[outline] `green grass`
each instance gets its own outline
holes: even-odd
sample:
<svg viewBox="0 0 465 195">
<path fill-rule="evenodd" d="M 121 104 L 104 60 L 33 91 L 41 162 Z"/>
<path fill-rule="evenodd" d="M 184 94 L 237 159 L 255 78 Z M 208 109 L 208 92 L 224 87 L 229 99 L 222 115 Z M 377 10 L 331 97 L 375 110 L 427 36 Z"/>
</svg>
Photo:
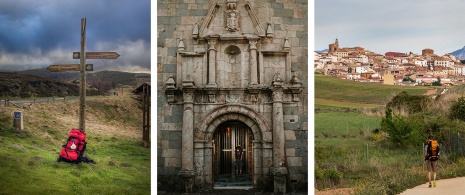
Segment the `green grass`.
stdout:
<svg viewBox="0 0 465 195">
<path fill-rule="evenodd" d="M 151 163 L 150 148 L 144 148 L 141 139 L 132 137 L 142 133 L 130 124 L 138 122 L 137 108 L 131 111 L 117 106 L 113 109 L 105 110 L 109 105 L 117 103 L 130 107 L 128 99 L 118 98 L 100 98 L 101 106 L 88 106 L 89 113 L 95 117 L 88 120 L 86 132 L 88 145 L 85 155 L 97 163 L 91 164 L 82 163 L 77 165 L 57 161 L 62 144 L 66 142 L 69 131 L 69 123 L 76 123 L 65 120 L 59 120 L 60 117 L 76 118 L 77 101 L 45 103 L 34 104 L 33 109 L 23 110 L 25 130 L 13 130 L 12 127 L 14 107 L 0 107 L 0 194 L 11 194 L 150 194 L 150 182 Z M 90 124 L 101 121 L 96 119 L 97 115 L 106 118 L 106 113 L 110 114 L 115 121 L 124 118 L 132 120 L 129 124 L 104 121 L 99 125 L 106 125 L 103 129 L 96 129 L 90 128 Z M 87 102 L 100 101 L 91 99 Z M 120 130 L 128 130 L 122 134 Z"/>
<path fill-rule="evenodd" d="M 406 91 L 410 94 L 414 95 L 425 94 L 428 89 L 435 89 L 431 87 L 415 86 L 416 87 L 399 86 L 387 85 L 376 83 L 364 83 L 327 76 L 320 74 L 315 74 L 315 98 L 320 99 L 325 99 L 342 101 L 347 102 L 367 103 L 372 104 L 384 104 L 388 102 L 392 97 L 401 91 Z"/>
<path fill-rule="evenodd" d="M 326 99 L 315 98 L 315 105 L 318 105 L 318 107 L 337 107 L 356 108 L 373 108 L 385 106 L 383 104 L 369 103 L 348 102 L 343 102 L 334 100 Z"/>
<path fill-rule="evenodd" d="M 352 135 L 358 135 L 361 133 L 368 133 L 375 129 L 380 127 L 381 117 L 373 116 L 368 116 L 361 114 L 350 112 L 324 112 L 320 113 L 315 113 L 315 135 L 329 134 L 336 135 L 341 135 L 345 134 Z"/>
<path fill-rule="evenodd" d="M 341 188 L 349 187 L 354 189 L 355 194 L 397 194 L 409 188 L 425 183 L 427 178 L 426 163 L 422 160 L 423 152 L 422 142 L 418 144 L 418 147 L 410 148 L 403 148 L 388 141 L 385 134 L 377 138 L 372 132 L 373 129 L 380 128 L 381 117 L 371 116 L 367 116 L 359 113 L 331 111 L 315 113 L 315 169 L 324 170 L 335 168 L 342 173 L 343 177 L 336 186 L 332 185 L 327 179 L 317 181 L 317 188 L 321 190 L 332 187 Z M 443 179 L 460 176 L 465 176 L 465 157 L 454 155 L 445 150 L 438 166 L 438 179 Z"/>
<path fill-rule="evenodd" d="M 370 83 L 361 83 L 315 74 L 315 170 L 321 173 L 336 168 L 342 175 L 340 180 L 335 182 L 328 178 L 316 179 L 316 187 L 321 190 L 328 188 L 352 188 L 356 194 L 396 194 L 426 182 L 427 178 L 426 164 L 422 159 L 423 153 L 422 143 L 418 143 L 418 147 L 406 148 L 393 144 L 387 139 L 386 133 L 374 134 L 373 129 L 380 129 L 381 116 L 384 112 L 384 105 L 396 94 L 401 91 L 407 91 L 410 95 L 424 94 L 430 87 L 410 87 L 392 86 Z M 461 176 L 465 176 L 465 157 L 444 150 L 438 165 L 438 179 L 443 179 Z M 451 89 L 457 93 L 463 93 L 463 86 Z M 375 116 L 367 116 L 362 113 L 368 113 Z"/>
<path fill-rule="evenodd" d="M 95 161 L 96 165 L 82 163 L 77 165 L 56 161 L 60 150 L 60 146 L 50 144 L 45 140 L 40 139 L 31 135 L 27 132 L 3 128 L 0 132 L 0 160 L 0 177 L 2 193 L 11 194 L 67 194 L 71 193 L 88 194 L 150 194 L 150 150 L 145 148 L 141 147 L 141 143 L 123 138 L 111 138 L 106 141 L 95 142 L 96 138 L 94 134 L 88 134 L 88 149 L 86 152 L 86 156 Z M 63 142 L 65 142 L 66 137 L 63 137 Z"/>
</svg>

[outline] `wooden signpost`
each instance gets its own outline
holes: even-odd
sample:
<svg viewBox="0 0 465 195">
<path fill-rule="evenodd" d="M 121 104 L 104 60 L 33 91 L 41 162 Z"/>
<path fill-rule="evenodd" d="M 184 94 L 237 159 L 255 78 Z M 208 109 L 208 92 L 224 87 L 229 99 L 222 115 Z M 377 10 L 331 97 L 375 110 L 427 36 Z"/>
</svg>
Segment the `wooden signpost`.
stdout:
<svg viewBox="0 0 465 195">
<path fill-rule="evenodd" d="M 86 59 L 115 59 L 119 57 L 120 55 L 118 53 L 114 52 L 86 52 Z M 80 59 L 81 55 L 81 52 L 73 52 L 73 59 Z"/>
<path fill-rule="evenodd" d="M 85 132 L 85 111 L 86 103 L 85 105 L 86 91 L 86 71 L 93 71 L 93 64 L 86 64 L 86 59 L 117 59 L 120 55 L 115 52 L 86 52 L 86 18 L 81 18 L 81 48 L 80 52 L 73 52 L 73 59 L 80 59 L 80 64 L 69 64 L 55 65 L 51 65 L 47 68 L 50 72 L 73 71 L 80 71 L 80 94 L 79 127 L 81 131 Z M 87 55 L 80 55 L 84 53 Z"/>
<path fill-rule="evenodd" d="M 62 64 L 58 65 L 51 65 L 48 67 L 47 68 L 48 71 L 53 72 L 57 72 L 74 71 L 80 71 L 80 64 Z M 85 70 L 88 71 L 93 71 L 93 64 L 86 64 Z"/>
</svg>

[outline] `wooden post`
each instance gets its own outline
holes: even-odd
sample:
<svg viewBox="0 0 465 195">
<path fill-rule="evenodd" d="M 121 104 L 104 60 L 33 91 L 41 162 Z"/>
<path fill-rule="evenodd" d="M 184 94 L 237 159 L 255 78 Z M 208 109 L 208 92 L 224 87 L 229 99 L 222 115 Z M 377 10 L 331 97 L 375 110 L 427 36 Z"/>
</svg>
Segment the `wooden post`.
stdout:
<svg viewBox="0 0 465 195">
<path fill-rule="evenodd" d="M 151 88 L 146 84 L 144 84 L 143 87 L 143 92 L 142 96 L 143 104 L 143 140 L 145 147 L 149 147 L 150 145 L 150 102 L 151 104 L 149 97 L 150 99 L 150 92 Z"/>
<path fill-rule="evenodd" d="M 86 18 L 82 18 L 81 21 L 81 42 L 80 69 L 80 112 L 79 129 L 84 132 L 85 132 L 85 109 L 86 105 L 85 101 L 86 95 L 86 73 L 85 69 L 86 61 Z"/>
<path fill-rule="evenodd" d="M 146 118 L 146 108 L 147 110 L 146 105 L 146 89 L 145 85 L 142 86 L 143 90 L 142 96 L 143 106 L 143 139 L 145 146 L 147 146 L 146 139 L 146 121 L 147 123 Z"/>
</svg>

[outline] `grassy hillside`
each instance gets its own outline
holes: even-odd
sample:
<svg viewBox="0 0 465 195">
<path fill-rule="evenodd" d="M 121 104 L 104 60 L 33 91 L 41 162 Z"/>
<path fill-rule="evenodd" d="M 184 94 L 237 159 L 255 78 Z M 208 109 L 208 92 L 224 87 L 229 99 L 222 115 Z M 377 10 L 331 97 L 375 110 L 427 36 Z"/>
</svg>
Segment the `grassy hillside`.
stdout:
<svg viewBox="0 0 465 195">
<path fill-rule="evenodd" d="M 19 71 L 16 73 L 26 75 L 31 75 L 39 77 L 62 81 L 67 82 L 74 80 L 78 80 L 80 75 L 79 71 L 63 72 L 51 72 L 46 69 L 46 68 L 43 68 L 39 69 L 34 69 Z"/>
<path fill-rule="evenodd" d="M 116 85 L 127 85 L 131 86 L 136 87 L 138 78 L 146 78 L 150 79 L 150 74 L 140 73 L 118 72 L 120 71 L 98 71 L 100 72 L 90 73 L 87 76 L 90 80 L 98 78 L 102 80 L 108 80 L 112 81 Z"/>
<path fill-rule="evenodd" d="M 385 85 L 377 83 L 364 83 L 332 77 L 321 74 L 315 74 L 315 99 L 325 99 L 334 100 L 342 102 L 355 102 L 367 104 L 384 104 L 388 102 L 392 97 L 401 91 L 406 91 L 413 95 L 425 94 L 428 89 L 435 89 L 431 87 L 427 87 L 419 86 L 413 87 L 401 86 Z"/>
<path fill-rule="evenodd" d="M 61 96 L 59 97 L 68 96 L 75 96 L 79 94 L 79 86 L 74 84 L 65 83 L 63 82 L 35 76 L 12 73 L 0 72 L 0 96 L 5 97 L 21 97 L 25 98 L 32 97 L 46 97 Z"/>
<path fill-rule="evenodd" d="M 150 149 L 142 147 L 141 112 L 136 101 L 129 94 L 124 96 L 96 97 L 89 97 L 87 103 L 86 131 L 88 144 L 85 156 L 95 161 L 97 164 L 88 164 L 82 163 L 78 165 L 61 162 L 56 162 L 61 146 L 66 140 L 70 129 L 78 126 L 79 100 L 32 104 L 30 108 L 23 111 L 25 129 L 21 131 L 12 129 L 13 113 L 19 108 L 0 106 L 0 182 L 1 193 L 13 194 L 150 194 Z"/>
<path fill-rule="evenodd" d="M 126 85 L 136 87 L 139 78 L 146 78 L 150 79 L 150 74 L 144 73 L 136 73 L 116 71 L 98 71 L 92 72 L 87 72 L 87 83 L 97 88 L 98 82 L 104 83 L 108 83 L 114 87 L 121 85 Z M 30 75 L 57 80 L 68 82 L 74 80 L 79 80 L 80 76 L 79 72 L 75 71 L 76 72 L 51 72 L 44 68 L 42 69 L 36 69 L 20 71 L 17 73 L 21 74 Z"/>
</svg>

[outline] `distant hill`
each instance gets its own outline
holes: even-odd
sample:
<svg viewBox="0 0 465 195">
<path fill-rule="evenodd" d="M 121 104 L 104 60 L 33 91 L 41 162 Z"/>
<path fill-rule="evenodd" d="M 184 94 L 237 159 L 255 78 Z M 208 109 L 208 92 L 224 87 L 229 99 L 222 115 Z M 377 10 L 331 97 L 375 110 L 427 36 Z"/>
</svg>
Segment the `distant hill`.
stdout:
<svg viewBox="0 0 465 195">
<path fill-rule="evenodd" d="M 19 71 L 16 73 L 23 74 L 32 75 L 34 76 L 46 78 L 68 82 L 77 79 L 79 79 L 79 72 L 51 72 L 44 68 L 42 69 L 34 69 Z"/>
<path fill-rule="evenodd" d="M 465 60 L 465 46 L 461 49 L 457 50 L 453 52 L 450 53 L 456 57 L 461 60 Z"/>
<path fill-rule="evenodd" d="M 328 50 L 330 49 L 325 49 L 324 50 L 314 51 L 317 53 L 321 53 L 319 54 L 326 52 L 330 51 Z"/>
<path fill-rule="evenodd" d="M 53 97 L 60 96 L 58 97 L 69 96 L 79 96 L 79 86 L 74 84 L 66 83 L 60 81 L 29 75 L 8 72 L 0 72 L 0 96 L 5 97 L 19 97 L 23 98 L 36 97 Z"/>
<path fill-rule="evenodd" d="M 115 71 L 98 71 L 100 72 L 91 73 L 87 74 L 87 78 L 89 83 L 89 80 L 98 79 L 96 78 L 103 80 L 109 80 L 113 82 L 117 85 L 125 85 L 135 87 L 137 87 L 140 83 L 137 82 L 140 80 L 149 79 L 150 81 L 150 74 L 146 73 L 134 73 Z"/>
<path fill-rule="evenodd" d="M 95 88 L 100 92 L 105 93 L 112 89 L 122 86 L 133 87 L 135 88 L 145 82 L 150 82 L 150 74 L 146 73 L 134 73 L 115 71 L 99 71 L 97 72 L 87 72 L 86 77 L 86 84 Z M 16 73 L 30 75 L 52 79 L 71 83 L 78 84 L 80 79 L 80 72 L 50 72 L 46 69 L 35 69 L 31 70 L 20 71 Z"/>
</svg>

